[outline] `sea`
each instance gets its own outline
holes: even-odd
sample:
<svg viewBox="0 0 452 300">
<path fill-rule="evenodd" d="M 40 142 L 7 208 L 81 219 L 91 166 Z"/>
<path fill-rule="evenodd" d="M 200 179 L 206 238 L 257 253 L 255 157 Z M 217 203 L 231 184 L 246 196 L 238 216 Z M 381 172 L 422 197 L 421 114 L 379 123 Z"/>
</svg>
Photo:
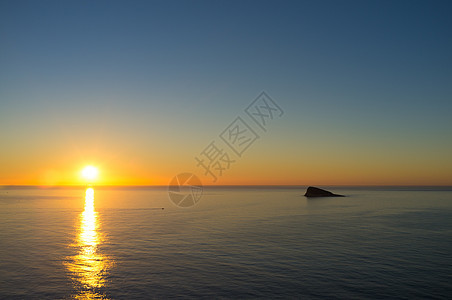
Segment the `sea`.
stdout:
<svg viewBox="0 0 452 300">
<path fill-rule="evenodd" d="M 305 186 L 275 187 L 204 187 L 198 202 L 192 207 L 179 207 L 170 200 L 167 187 L 86 187 L 44 188 L 16 186 L 0 188 L 0 299 L 311 299 L 452 299 L 452 187 L 323 187 L 347 197 L 321 198 L 305 198 Z"/>
</svg>

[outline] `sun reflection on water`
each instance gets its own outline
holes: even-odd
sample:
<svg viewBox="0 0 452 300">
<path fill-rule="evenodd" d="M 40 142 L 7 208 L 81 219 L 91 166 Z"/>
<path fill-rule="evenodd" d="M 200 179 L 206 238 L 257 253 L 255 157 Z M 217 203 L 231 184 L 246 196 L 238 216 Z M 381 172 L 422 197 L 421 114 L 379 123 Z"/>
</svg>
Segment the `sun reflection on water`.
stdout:
<svg viewBox="0 0 452 300">
<path fill-rule="evenodd" d="M 106 277 L 113 263 L 111 259 L 100 252 L 99 247 L 105 241 L 103 237 L 99 232 L 99 222 L 97 213 L 94 208 L 94 188 L 87 188 L 85 194 L 85 205 L 84 210 L 80 216 L 80 224 L 78 230 L 78 234 L 74 244 L 72 246 L 77 249 L 77 254 L 69 258 L 67 264 L 67 268 L 71 274 L 71 278 L 74 282 L 77 293 L 73 298 L 80 299 L 107 299 L 99 292 L 101 288 L 106 286 Z"/>
</svg>

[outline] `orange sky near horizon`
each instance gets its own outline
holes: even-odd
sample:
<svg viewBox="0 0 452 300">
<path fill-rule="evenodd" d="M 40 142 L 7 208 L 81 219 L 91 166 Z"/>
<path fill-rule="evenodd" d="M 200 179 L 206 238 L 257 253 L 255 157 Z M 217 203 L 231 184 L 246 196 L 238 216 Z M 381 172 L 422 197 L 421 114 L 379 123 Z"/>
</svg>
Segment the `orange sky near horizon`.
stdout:
<svg viewBox="0 0 452 300">
<path fill-rule="evenodd" d="M 307 130 L 300 132 L 293 129 L 288 115 L 289 125 L 284 119 L 248 149 L 241 158 L 232 157 L 236 160 L 215 183 L 197 164 L 195 158 L 209 143 L 224 125 L 222 120 L 218 121 L 211 130 L 195 139 L 178 138 L 173 140 L 168 138 L 176 134 L 171 132 L 165 134 L 144 138 L 137 133 L 124 135 L 107 132 L 97 129 L 88 134 L 77 131 L 71 132 L 44 132 L 42 137 L 35 137 L 18 142 L 16 135 L 4 136 L 5 145 L 0 149 L 0 185 L 37 185 L 44 186 L 67 185 L 84 185 L 87 181 L 81 177 L 80 172 L 87 165 L 94 165 L 100 170 L 96 185 L 167 185 L 178 173 L 189 172 L 196 174 L 204 185 L 404 185 L 452 185 L 452 163 L 446 147 L 432 147 L 419 132 L 419 138 L 399 139 L 388 134 L 384 135 L 384 145 L 379 135 L 367 136 L 356 135 L 352 138 L 338 135 L 343 129 L 318 130 L 314 136 Z"/>
<path fill-rule="evenodd" d="M 88 182 L 80 174 L 84 166 L 91 165 L 97 167 L 99 171 L 98 179 L 92 182 L 96 185 L 167 185 L 173 177 L 182 172 L 191 172 L 198 176 L 204 185 L 372 185 L 452 185 L 449 169 L 439 161 L 431 160 L 429 164 L 422 163 L 412 164 L 409 156 L 398 155 L 394 152 L 380 153 L 381 156 L 371 160 L 367 156 L 359 157 L 354 153 L 345 154 L 339 151 L 324 156 L 318 152 L 329 151 L 305 147 L 305 155 L 301 158 L 295 149 L 286 149 L 283 156 L 279 147 L 273 147 L 270 140 L 257 145 L 244 157 L 236 161 L 215 183 L 210 175 L 204 175 L 203 169 L 196 166 L 196 160 L 188 154 L 196 152 L 196 145 L 178 156 L 177 151 L 155 152 L 151 155 L 141 152 L 107 153 L 106 149 L 83 154 L 65 151 L 63 155 L 49 153 L 37 159 L 30 156 L 24 159 L 18 156 L 2 161 L 2 168 L 0 172 L 0 185 L 32 185 L 47 186 L 70 185 L 83 185 Z M 395 157 L 389 159 L 389 153 Z M 89 156 L 89 159 L 81 156 Z"/>
</svg>

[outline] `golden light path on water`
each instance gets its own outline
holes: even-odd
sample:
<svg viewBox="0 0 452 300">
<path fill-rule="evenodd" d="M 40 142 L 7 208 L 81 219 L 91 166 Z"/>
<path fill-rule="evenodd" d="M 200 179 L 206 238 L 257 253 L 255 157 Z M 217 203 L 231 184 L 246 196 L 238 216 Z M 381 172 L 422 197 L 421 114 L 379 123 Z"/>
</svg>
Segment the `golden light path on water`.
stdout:
<svg viewBox="0 0 452 300">
<path fill-rule="evenodd" d="M 106 283 L 106 277 L 110 268 L 112 267 L 113 261 L 99 252 L 99 246 L 105 241 L 99 231 L 100 224 L 98 220 L 98 215 L 94 208 L 94 188 L 87 188 L 85 194 L 85 205 L 84 210 L 80 215 L 80 221 L 76 240 L 72 246 L 77 248 L 77 254 L 69 258 L 66 264 L 77 292 L 74 296 L 75 299 L 107 299 L 99 292 L 99 288 L 105 287 Z"/>
</svg>

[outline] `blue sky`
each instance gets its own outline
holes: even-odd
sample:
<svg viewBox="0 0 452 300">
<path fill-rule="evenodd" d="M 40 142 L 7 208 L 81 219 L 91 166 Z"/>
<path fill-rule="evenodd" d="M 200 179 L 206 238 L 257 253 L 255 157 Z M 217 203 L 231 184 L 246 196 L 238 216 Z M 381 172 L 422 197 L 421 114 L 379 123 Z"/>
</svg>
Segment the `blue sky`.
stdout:
<svg viewBox="0 0 452 300">
<path fill-rule="evenodd" d="M 13 166 L 29 160 L 43 163 L 28 164 L 30 168 L 57 168 L 46 154 L 58 157 L 74 151 L 92 160 L 109 149 L 123 149 L 116 157 L 135 156 L 144 169 L 154 169 L 147 175 L 168 178 L 173 174 L 157 163 L 179 164 L 181 169 L 191 168 L 195 155 L 216 136 L 264 89 L 284 108 L 286 113 L 225 182 L 232 182 L 243 174 L 253 177 L 263 173 L 257 166 L 271 161 L 263 180 L 304 184 L 316 161 L 331 166 L 338 175 L 353 161 L 362 162 L 361 167 L 351 167 L 348 179 L 313 176 L 319 184 L 350 183 L 364 177 L 366 184 L 409 183 L 452 184 L 451 132 L 452 88 L 452 4 L 448 1 L 1 1 L 0 9 L 0 133 L 5 145 L 0 152 L 5 167 L 0 181 L 8 182 Z M 383 173 L 396 173 L 390 181 L 371 175 Z"/>
</svg>

